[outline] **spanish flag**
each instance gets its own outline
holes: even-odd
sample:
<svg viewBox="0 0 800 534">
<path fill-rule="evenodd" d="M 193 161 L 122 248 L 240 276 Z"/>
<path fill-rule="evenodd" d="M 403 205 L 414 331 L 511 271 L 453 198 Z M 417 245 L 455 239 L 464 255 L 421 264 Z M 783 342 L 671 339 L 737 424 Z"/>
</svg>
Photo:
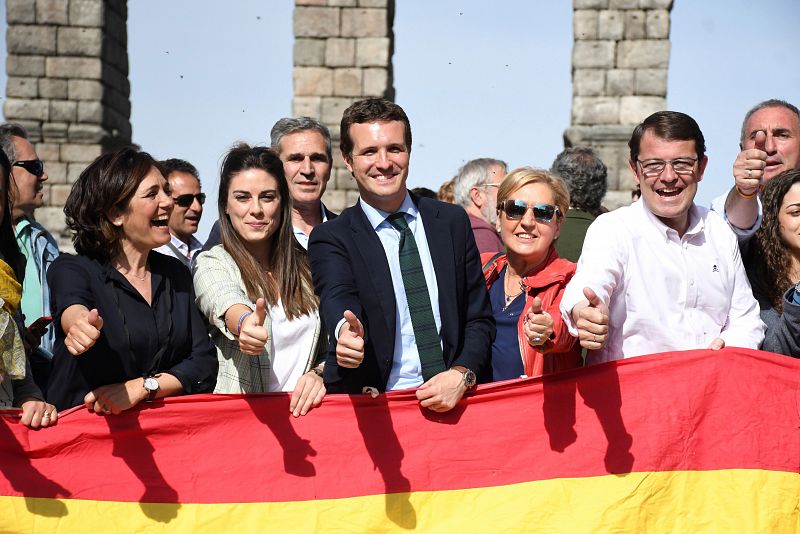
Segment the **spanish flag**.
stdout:
<svg viewBox="0 0 800 534">
<path fill-rule="evenodd" d="M 31 432 L 10 415 L 0 417 L 0 532 L 405 532 L 745 532 L 800 533 L 800 360 L 762 352 L 730 348 L 719 351 L 687 351 L 639 357 L 535 379 L 523 379 L 480 386 L 448 414 L 439 414 L 420 408 L 412 391 L 396 392 L 377 397 L 328 395 L 321 407 L 298 419 L 289 415 L 287 394 L 181 396 L 144 405 L 118 416 L 97 415 L 81 408 L 62 413 L 55 427 Z"/>
</svg>

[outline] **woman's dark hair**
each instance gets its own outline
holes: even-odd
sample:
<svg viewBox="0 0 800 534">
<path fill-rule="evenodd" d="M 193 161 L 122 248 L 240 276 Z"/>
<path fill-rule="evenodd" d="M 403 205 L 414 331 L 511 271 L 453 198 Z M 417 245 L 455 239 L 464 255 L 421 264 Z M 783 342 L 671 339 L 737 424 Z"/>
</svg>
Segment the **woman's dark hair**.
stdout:
<svg viewBox="0 0 800 534">
<path fill-rule="evenodd" d="M 318 301 L 314 291 L 306 251 L 295 239 L 291 222 L 292 201 L 281 161 L 275 152 L 265 147 L 252 147 L 243 143 L 235 146 L 227 153 L 222 164 L 218 200 L 221 241 L 225 249 L 232 257 L 239 268 L 249 298 L 254 301 L 261 296 L 273 307 L 280 300 L 289 320 L 310 313 L 318 307 Z M 248 250 L 232 224 L 226 210 L 231 182 L 235 175 L 250 169 L 261 169 L 277 180 L 280 203 L 280 212 L 277 231 L 272 235 L 270 266 L 271 279 Z"/>
<path fill-rule="evenodd" d="M 11 164 L 4 152 L 0 150 L 0 183 L 0 199 L 2 203 L 0 207 L 2 214 L 0 218 L 0 258 L 8 264 L 12 269 L 18 282 L 23 282 L 26 261 L 18 246 L 12 224 L 12 214 L 11 209 L 13 192 L 11 186 Z"/>
<path fill-rule="evenodd" d="M 763 209 L 762 222 L 747 253 L 746 264 L 751 266 L 750 276 L 757 291 L 765 294 L 777 311 L 783 312 L 783 294 L 795 281 L 790 278 L 791 258 L 792 252 L 781 237 L 779 216 L 785 195 L 794 184 L 800 182 L 800 169 L 794 169 L 780 174 L 768 181 L 761 195 Z"/>
<path fill-rule="evenodd" d="M 114 212 L 124 212 L 142 180 L 154 168 L 161 170 L 158 164 L 149 153 L 139 151 L 131 147 L 125 147 L 113 152 L 101 155 L 90 164 L 81 174 L 73 186 L 65 204 L 64 211 L 68 228 L 73 231 L 73 242 L 75 249 L 79 254 L 101 261 L 106 261 L 121 253 L 120 242 L 123 230 L 112 223 Z"/>
</svg>

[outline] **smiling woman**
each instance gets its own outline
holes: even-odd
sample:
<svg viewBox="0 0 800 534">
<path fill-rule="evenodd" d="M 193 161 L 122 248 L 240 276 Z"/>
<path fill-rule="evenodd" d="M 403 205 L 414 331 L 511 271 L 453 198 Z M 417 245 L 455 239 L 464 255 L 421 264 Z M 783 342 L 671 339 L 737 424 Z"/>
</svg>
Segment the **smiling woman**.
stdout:
<svg viewBox="0 0 800 534">
<path fill-rule="evenodd" d="M 78 256 L 62 255 L 53 264 L 48 273 L 56 325 L 56 344 L 47 396 L 60 410 L 82 404 L 98 413 L 118 413 L 145 401 L 178 394 L 206 392 L 213 389 L 217 366 L 203 320 L 195 306 L 192 282 L 184 266 L 177 260 L 151 251 L 169 240 L 168 219 L 173 206 L 167 183 L 153 158 L 147 153 L 125 148 L 116 152 L 102 155 L 86 168 L 72 188 L 64 209 Z"/>
<path fill-rule="evenodd" d="M 321 375 L 325 344 L 320 342 L 321 325 L 305 249 L 295 239 L 291 220 L 292 200 L 281 159 L 269 149 L 241 144 L 229 150 L 222 165 L 218 201 L 221 243 L 198 255 L 194 276 L 198 305 L 211 326 L 211 336 L 217 348 L 219 371 L 215 393 L 250 393 L 291 391 L 290 411 L 296 416 L 305 415 L 311 408 L 320 404 L 326 392 Z"/>
</svg>

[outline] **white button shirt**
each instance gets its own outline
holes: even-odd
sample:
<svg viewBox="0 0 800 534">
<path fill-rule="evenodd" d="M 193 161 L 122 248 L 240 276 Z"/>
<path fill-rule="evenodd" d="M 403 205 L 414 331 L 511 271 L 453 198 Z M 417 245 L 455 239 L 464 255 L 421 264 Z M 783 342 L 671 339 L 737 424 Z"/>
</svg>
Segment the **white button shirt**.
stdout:
<svg viewBox="0 0 800 534">
<path fill-rule="evenodd" d="M 689 216 L 689 228 L 681 238 L 649 211 L 642 200 L 631 205 L 600 216 L 588 229 L 575 275 L 566 288 L 561 304 L 562 315 L 572 334 L 578 336 L 571 314 L 572 308 L 584 299 L 583 288 L 590 287 L 609 308 L 609 336 L 603 349 L 589 352 L 589 364 L 659 352 L 707 348 L 715 338 L 722 338 L 727 346 L 758 348 L 763 339 L 765 327 L 759 316 L 759 307 L 754 297 L 743 267 L 736 237 L 717 214 L 699 206 L 692 206 Z"/>
</svg>

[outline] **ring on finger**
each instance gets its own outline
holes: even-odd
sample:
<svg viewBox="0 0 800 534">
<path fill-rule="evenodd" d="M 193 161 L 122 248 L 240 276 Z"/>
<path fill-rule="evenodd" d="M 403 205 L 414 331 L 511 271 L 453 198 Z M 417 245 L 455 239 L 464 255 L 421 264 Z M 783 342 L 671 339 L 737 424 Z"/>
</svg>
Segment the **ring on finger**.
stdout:
<svg viewBox="0 0 800 534">
<path fill-rule="evenodd" d="M 752 170 L 751 169 L 747 169 L 747 177 L 748 179 L 751 178 L 752 174 Z"/>
<path fill-rule="evenodd" d="M 537 344 L 540 344 L 542 340 L 542 339 L 540 336 L 536 336 L 533 338 L 533 342 Z"/>
<path fill-rule="evenodd" d="M 106 405 L 102 405 L 101 408 L 101 410 L 105 413 L 110 413 L 110 409 Z"/>
<path fill-rule="evenodd" d="M 50 419 L 51 415 L 50 412 L 46 412 L 42 415 L 42 419 Z"/>
</svg>

